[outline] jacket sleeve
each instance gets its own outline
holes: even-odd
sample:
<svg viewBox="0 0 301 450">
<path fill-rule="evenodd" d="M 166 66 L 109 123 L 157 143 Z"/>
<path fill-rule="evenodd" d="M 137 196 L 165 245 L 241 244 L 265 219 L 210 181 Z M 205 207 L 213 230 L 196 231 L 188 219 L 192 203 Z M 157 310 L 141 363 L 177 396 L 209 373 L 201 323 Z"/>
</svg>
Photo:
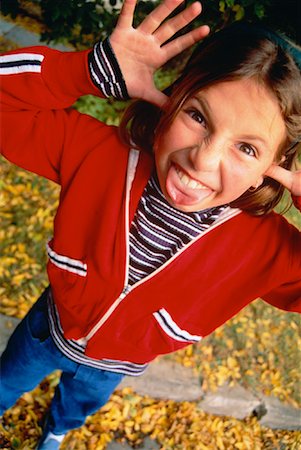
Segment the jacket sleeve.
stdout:
<svg viewBox="0 0 301 450">
<path fill-rule="evenodd" d="M 291 225 L 286 222 L 284 218 L 281 218 L 281 223 L 287 226 L 280 227 L 280 243 L 278 243 L 278 250 L 276 258 L 275 265 L 278 269 L 274 275 L 277 287 L 271 291 L 262 296 L 263 300 L 276 307 L 288 311 L 301 313 L 301 232 Z"/>
<path fill-rule="evenodd" d="M 297 209 L 301 212 L 301 196 L 297 196 L 299 197 L 292 195 L 292 199 L 294 204 Z"/>
<path fill-rule="evenodd" d="M 99 138 L 99 132 L 104 125 L 100 124 L 97 120 L 69 108 L 80 96 L 90 94 L 98 96 L 108 96 L 112 95 L 118 98 L 126 98 L 127 94 L 125 84 L 109 42 L 95 44 L 93 51 L 71 52 L 62 52 L 45 47 L 31 47 L 10 52 L 0 57 L 1 95 L 1 153 L 9 160 L 19 166 L 60 183 L 60 162 L 62 153 L 71 142 L 75 151 L 86 151 L 94 145 L 94 141 Z M 77 146 L 70 136 L 77 136 Z"/>
</svg>

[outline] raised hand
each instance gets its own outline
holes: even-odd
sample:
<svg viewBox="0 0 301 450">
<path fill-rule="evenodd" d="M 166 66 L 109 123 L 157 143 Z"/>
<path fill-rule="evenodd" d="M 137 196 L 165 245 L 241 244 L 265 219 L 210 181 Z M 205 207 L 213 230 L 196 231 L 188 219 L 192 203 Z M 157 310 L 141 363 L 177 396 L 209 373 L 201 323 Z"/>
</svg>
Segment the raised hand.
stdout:
<svg viewBox="0 0 301 450">
<path fill-rule="evenodd" d="M 298 197 L 301 196 L 301 170 L 293 171 L 288 170 L 281 167 L 275 164 L 271 166 L 265 174 L 266 175 L 274 179 L 284 185 L 291 193 L 293 195 Z"/>
<path fill-rule="evenodd" d="M 155 87 L 153 78 L 155 71 L 163 65 L 170 59 L 206 36 L 209 32 L 209 26 L 201 26 L 179 37 L 164 45 L 168 40 L 200 14 L 202 8 L 200 3 L 196 2 L 174 17 L 162 23 L 182 2 L 182 0 L 165 0 L 147 16 L 135 30 L 132 25 L 135 7 L 137 0 L 125 0 L 115 29 L 110 37 L 110 41 L 122 71 L 130 97 L 144 99 L 161 107 L 166 101 L 166 96 Z"/>
</svg>

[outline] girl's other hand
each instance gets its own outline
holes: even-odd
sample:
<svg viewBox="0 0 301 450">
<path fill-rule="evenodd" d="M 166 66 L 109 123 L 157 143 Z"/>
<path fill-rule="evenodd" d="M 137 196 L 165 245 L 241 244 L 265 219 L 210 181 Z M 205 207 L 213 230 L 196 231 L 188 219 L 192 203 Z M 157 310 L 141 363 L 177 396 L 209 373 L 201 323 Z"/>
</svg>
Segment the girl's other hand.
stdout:
<svg viewBox="0 0 301 450">
<path fill-rule="evenodd" d="M 161 106 L 166 102 L 166 96 L 155 87 L 153 78 L 155 71 L 176 55 L 205 37 L 209 32 L 209 27 L 205 25 L 197 28 L 165 44 L 164 43 L 174 36 L 177 32 L 191 22 L 201 13 L 202 7 L 200 3 L 196 2 L 172 18 L 162 23 L 182 2 L 182 0 L 165 0 L 146 17 L 135 30 L 132 25 L 135 7 L 137 0 L 125 0 L 115 29 L 110 37 L 110 42 L 117 58 L 127 87 L 130 98 L 139 98 Z"/>
<path fill-rule="evenodd" d="M 301 170 L 293 171 L 288 170 L 283 168 L 279 165 L 273 164 L 268 170 L 265 175 L 270 177 L 281 183 L 281 184 L 291 192 L 291 194 L 297 197 L 301 196 Z"/>
</svg>

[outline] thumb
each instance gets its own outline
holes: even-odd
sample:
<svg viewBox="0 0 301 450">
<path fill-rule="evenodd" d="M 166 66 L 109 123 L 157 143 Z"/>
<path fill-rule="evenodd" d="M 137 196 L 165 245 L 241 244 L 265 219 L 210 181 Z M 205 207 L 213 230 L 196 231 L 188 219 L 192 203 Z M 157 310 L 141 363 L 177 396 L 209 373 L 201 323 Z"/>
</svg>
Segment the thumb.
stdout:
<svg viewBox="0 0 301 450">
<path fill-rule="evenodd" d="M 143 101 L 144 100 L 145 100 L 157 106 L 162 109 L 164 109 L 164 108 L 167 103 L 169 99 L 169 98 L 167 95 L 160 91 L 156 89 L 150 91 L 144 95 Z"/>
<path fill-rule="evenodd" d="M 292 172 L 292 171 L 285 169 L 278 165 L 274 164 L 266 171 L 265 175 L 270 177 L 274 179 L 280 183 L 286 188 L 293 194 L 298 196 L 301 195 L 301 171 Z"/>
</svg>

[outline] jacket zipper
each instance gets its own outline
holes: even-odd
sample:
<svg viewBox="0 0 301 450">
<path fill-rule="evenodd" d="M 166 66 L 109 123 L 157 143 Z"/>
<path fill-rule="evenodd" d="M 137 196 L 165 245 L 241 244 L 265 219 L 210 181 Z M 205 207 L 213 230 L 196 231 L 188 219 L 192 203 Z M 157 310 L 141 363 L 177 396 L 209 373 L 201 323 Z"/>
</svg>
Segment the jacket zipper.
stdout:
<svg viewBox="0 0 301 450">
<path fill-rule="evenodd" d="M 128 171 L 126 185 L 125 215 L 124 219 L 125 221 L 125 232 L 126 246 L 124 284 L 123 290 L 119 296 L 83 340 L 87 343 L 108 319 L 119 305 L 121 303 L 131 290 L 131 286 L 128 285 L 129 269 L 129 214 L 130 194 L 131 188 L 134 178 L 139 157 L 139 151 L 137 150 L 131 149 L 129 154 Z"/>
<path fill-rule="evenodd" d="M 122 301 L 127 297 L 127 295 L 139 286 L 158 274 L 161 271 L 170 264 L 181 254 L 185 251 L 197 240 L 212 230 L 226 221 L 240 213 L 241 211 L 237 209 L 233 209 L 232 214 L 227 216 L 221 220 L 217 219 L 217 222 L 191 241 L 181 249 L 172 257 L 153 272 L 137 282 L 132 286 L 128 284 L 129 270 L 129 213 L 130 193 L 131 187 L 134 177 L 135 170 L 138 162 L 139 152 L 135 150 L 131 150 L 131 152 L 135 152 L 132 158 L 130 153 L 129 168 L 130 176 L 127 182 L 125 213 L 125 229 L 126 251 L 126 259 L 125 268 L 124 285 L 123 289 L 119 296 L 102 317 L 83 340 L 87 343 L 109 318 Z"/>
</svg>

